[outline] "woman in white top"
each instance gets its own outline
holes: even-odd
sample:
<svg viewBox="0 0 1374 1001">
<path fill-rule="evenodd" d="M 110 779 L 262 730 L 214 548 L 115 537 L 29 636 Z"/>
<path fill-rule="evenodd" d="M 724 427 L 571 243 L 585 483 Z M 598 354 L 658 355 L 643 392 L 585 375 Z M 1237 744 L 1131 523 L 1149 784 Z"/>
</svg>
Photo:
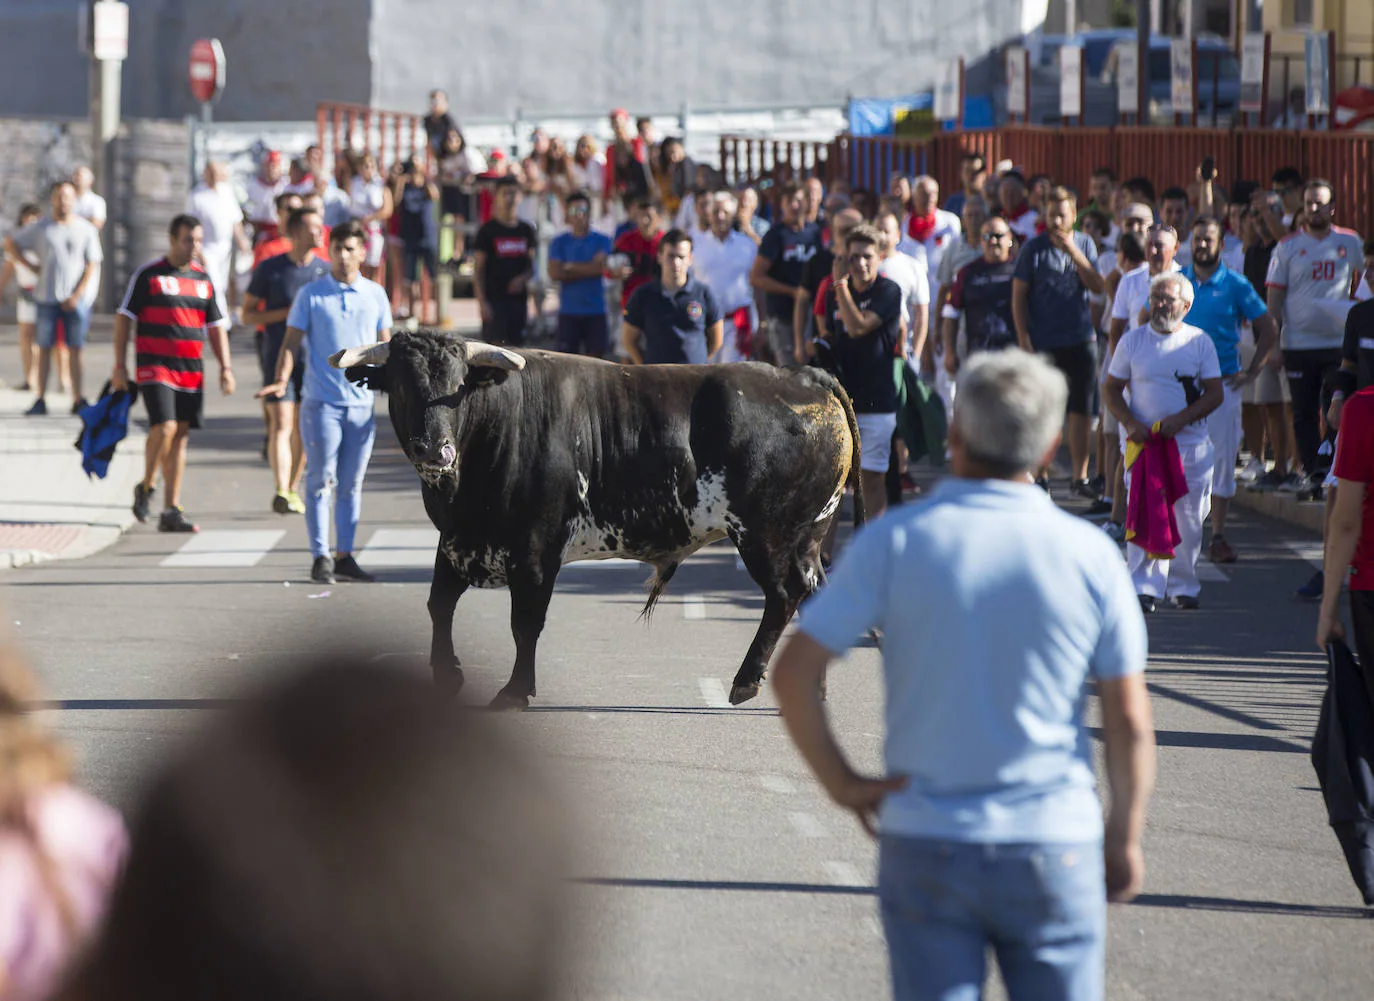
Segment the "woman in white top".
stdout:
<svg viewBox="0 0 1374 1001">
<path fill-rule="evenodd" d="M 351 214 L 366 227 L 369 234 L 368 251 L 363 270 L 364 276 L 372 280 L 382 260 L 385 248 L 385 237 L 383 223 L 392 215 L 394 204 L 390 189 L 380 174 L 375 157 L 370 154 L 364 154 L 357 163 L 350 184 Z"/>
<path fill-rule="evenodd" d="M 605 160 L 598 151 L 596 143 L 590 135 L 584 134 L 578 138 L 569 167 L 574 189 L 587 192 L 598 215 L 598 221 L 607 214 L 604 202 Z"/>
<path fill-rule="evenodd" d="M 21 391 L 29 391 L 37 382 L 38 353 L 35 349 L 35 339 L 37 312 L 33 292 L 38 280 L 38 273 L 26 263 L 22 257 L 6 256 L 4 267 L 0 274 L 0 293 L 7 286 L 11 276 L 15 279 L 19 292 L 16 306 L 21 364 L 22 384 L 17 388 Z M 40 218 L 43 213 L 36 204 L 26 204 L 21 207 L 17 227 L 21 229 Z"/>
</svg>

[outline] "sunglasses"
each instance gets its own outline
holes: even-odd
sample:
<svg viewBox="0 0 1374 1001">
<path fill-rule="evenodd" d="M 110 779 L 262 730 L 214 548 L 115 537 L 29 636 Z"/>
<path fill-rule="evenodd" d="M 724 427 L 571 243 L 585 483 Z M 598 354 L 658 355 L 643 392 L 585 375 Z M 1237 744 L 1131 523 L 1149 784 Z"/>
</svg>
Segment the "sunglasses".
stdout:
<svg viewBox="0 0 1374 1001">
<path fill-rule="evenodd" d="M 587 206 L 583 205 L 575 205 L 569 207 L 567 210 L 567 214 L 573 216 L 584 216 L 589 214 L 589 210 Z"/>
<path fill-rule="evenodd" d="M 989 232 L 982 235 L 983 242 L 988 243 L 1000 242 L 1004 240 L 1009 241 L 1013 238 L 1009 232 Z"/>
</svg>

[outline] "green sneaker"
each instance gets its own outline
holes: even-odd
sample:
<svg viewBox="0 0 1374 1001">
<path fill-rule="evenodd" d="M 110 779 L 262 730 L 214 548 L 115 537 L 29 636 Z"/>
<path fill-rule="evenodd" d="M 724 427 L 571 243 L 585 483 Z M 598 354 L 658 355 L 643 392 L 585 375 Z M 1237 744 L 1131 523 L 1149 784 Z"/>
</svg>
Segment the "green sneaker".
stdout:
<svg viewBox="0 0 1374 1001">
<path fill-rule="evenodd" d="M 288 502 L 288 509 L 291 513 L 304 514 L 306 509 L 305 503 L 297 492 L 291 491 L 286 494 Z"/>
</svg>

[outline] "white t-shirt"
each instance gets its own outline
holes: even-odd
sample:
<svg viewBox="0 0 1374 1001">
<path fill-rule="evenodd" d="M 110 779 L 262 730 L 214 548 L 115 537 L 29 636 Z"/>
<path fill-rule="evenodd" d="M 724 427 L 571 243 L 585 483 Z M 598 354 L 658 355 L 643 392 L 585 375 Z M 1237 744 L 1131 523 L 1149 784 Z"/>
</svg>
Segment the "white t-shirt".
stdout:
<svg viewBox="0 0 1374 1001">
<path fill-rule="evenodd" d="M 1281 348 L 1292 350 L 1340 348 L 1343 342 L 1346 315 L 1354 301 L 1352 294 L 1356 275 L 1360 273 L 1362 262 L 1362 240 L 1354 231 L 1334 226 L 1320 241 L 1301 229 L 1279 240 L 1271 258 L 1266 286 L 1287 289 L 1281 338 Z"/>
<path fill-rule="evenodd" d="M 749 277 L 758 249 L 751 239 L 739 232 L 732 230 L 723 242 L 712 233 L 707 233 L 698 238 L 694 237 L 693 271 L 697 279 L 709 288 L 722 313 L 729 314 L 741 308 L 752 305 L 754 296 Z"/>
<path fill-rule="evenodd" d="M 245 207 L 245 213 L 250 222 L 260 226 L 274 226 L 277 222 L 275 199 L 288 186 L 285 177 L 272 184 L 265 183 L 260 177 L 254 176 L 247 184 L 247 199 Z"/>
<path fill-rule="evenodd" d="M 908 255 L 898 252 L 880 262 L 878 269 L 878 274 L 889 279 L 898 285 L 902 292 L 904 316 L 907 322 L 909 335 L 915 334 L 911 329 L 913 306 L 918 305 L 928 305 L 930 301 L 930 293 L 929 282 L 926 270 L 922 262 Z"/>
<path fill-rule="evenodd" d="M 1203 394 L 1202 380 L 1221 378 L 1218 355 L 1210 337 L 1199 328 L 1184 323 L 1176 332 L 1166 335 L 1160 334 L 1147 325 L 1134 328 L 1124 334 L 1113 355 L 1108 371 L 1111 376 L 1128 382 L 1126 395 L 1132 414 L 1148 427 L 1165 417 L 1181 412 Z M 1206 419 L 1189 425 L 1177 434 L 1176 440 L 1181 447 L 1200 444 L 1207 439 Z"/>
<path fill-rule="evenodd" d="M 1174 261 L 1177 269 L 1190 266 L 1192 261 L 1191 252 L 1191 232 L 1184 234 L 1180 234 L 1180 241 L 1176 249 Z"/>
<path fill-rule="evenodd" d="M 1240 274 L 1244 274 L 1244 247 L 1242 241 L 1232 233 L 1227 233 L 1223 238 L 1223 242 L 1221 254 L 1221 261 L 1230 269 Z"/>
<path fill-rule="evenodd" d="M 962 237 L 962 224 L 959 216 L 942 209 L 936 209 L 936 222 L 930 236 L 923 241 L 914 241 L 924 247 L 928 274 L 938 274 L 940 263 L 946 250 L 955 245 Z"/>
<path fill-rule="evenodd" d="M 203 183 L 196 186 L 187 198 L 187 211 L 201 221 L 203 232 L 203 247 L 206 258 L 223 256 L 227 261 L 234 237 L 234 229 L 243 219 L 243 214 L 231 185 L 227 181 L 212 188 Z"/>
<path fill-rule="evenodd" d="M 1008 217 L 1006 221 L 1013 232 L 1021 236 L 1023 241 L 1028 240 L 1037 235 L 1040 218 L 1039 213 L 1032 209 L 1026 208 L 1016 218 Z"/>
<path fill-rule="evenodd" d="M 1150 286 L 1153 276 L 1149 272 L 1149 264 L 1144 264 L 1126 273 L 1118 284 L 1116 295 L 1112 303 L 1111 318 L 1125 320 L 1128 329 L 1138 325 L 1140 312 L 1148 305 Z M 1176 260 L 1170 267 L 1169 271 L 1179 271 L 1180 268 Z"/>
<path fill-rule="evenodd" d="M 107 208 L 106 199 L 91 190 L 78 197 L 75 207 L 76 214 L 97 225 L 104 223 L 107 218 Z"/>
</svg>

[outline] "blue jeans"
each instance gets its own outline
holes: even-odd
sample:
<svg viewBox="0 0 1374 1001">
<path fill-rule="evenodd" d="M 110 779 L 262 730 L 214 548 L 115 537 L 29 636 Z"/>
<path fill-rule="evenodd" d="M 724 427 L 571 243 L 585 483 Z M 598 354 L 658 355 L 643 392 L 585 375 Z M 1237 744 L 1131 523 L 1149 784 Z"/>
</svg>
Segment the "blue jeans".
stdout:
<svg viewBox="0 0 1374 1001">
<path fill-rule="evenodd" d="M 360 515 L 363 481 L 375 439 L 375 421 L 373 404 L 343 405 L 307 400 L 300 405 L 300 423 L 306 462 L 306 522 L 313 558 L 329 555 L 329 496 L 333 492 L 338 552 L 352 553 Z"/>
<path fill-rule="evenodd" d="M 38 303 L 35 336 L 37 345 L 45 350 L 55 347 L 57 336 L 57 324 L 60 317 L 62 322 L 65 341 L 68 348 L 79 350 L 85 347 L 91 310 L 89 306 L 78 305 L 74 310 L 64 310 L 59 303 Z"/>
<path fill-rule="evenodd" d="M 983 844 L 948 842 L 885 835 L 881 840 L 878 885 L 895 1001 L 978 1001 L 986 974 L 985 948 L 993 948 L 1010 1001 L 1099 1001 L 1103 998 L 1106 919 L 1105 879 L 1101 844 Z"/>
</svg>

